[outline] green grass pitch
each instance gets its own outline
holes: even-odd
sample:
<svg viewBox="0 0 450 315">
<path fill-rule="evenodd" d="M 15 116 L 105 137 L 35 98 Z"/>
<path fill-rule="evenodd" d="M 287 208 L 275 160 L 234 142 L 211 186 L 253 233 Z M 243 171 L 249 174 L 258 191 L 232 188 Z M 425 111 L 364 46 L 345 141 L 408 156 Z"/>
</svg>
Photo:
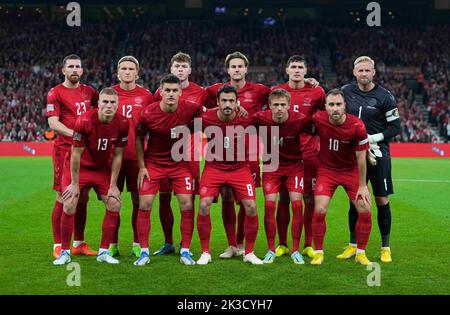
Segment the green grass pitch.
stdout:
<svg viewBox="0 0 450 315">
<path fill-rule="evenodd" d="M 335 257 L 348 242 L 347 213 L 347 203 L 344 191 L 340 187 L 332 201 L 327 218 L 327 232 L 324 245 L 325 261 L 322 266 L 311 266 L 308 258 L 305 265 L 299 266 L 293 264 L 288 256 L 280 257 L 271 265 L 255 266 L 243 263 L 241 259 L 222 260 L 217 256 L 227 246 L 219 206 L 212 207 L 212 229 L 211 246 L 213 262 L 206 266 L 185 266 L 179 263 L 179 256 L 152 257 L 151 263 L 143 268 L 138 268 L 132 265 L 134 258 L 129 255 L 132 241 L 130 199 L 129 195 L 125 194 L 119 239 L 120 265 L 97 264 L 94 257 L 73 257 L 72 261 L 80 263 L 81 286 L 68 286 L 65 281 L 70 272 L 61 266 L 53 266 L 52 248 L 51 215 L 55 194 L 52 190 L 52 173 L 51 158 L 0 158 L 0 294 L 228 294 L 448 294 L 450 290 L 449 257 L 450 247 L 450 159 L 393 159 L 393 177 L 396 194 L 391 197 L 391 206 L 393 213 L 391 244 L 394 263 L 381 265 L 381 286 L 368 286 L 367 277 L 371 271 L 351 260 L 339 261 Z M 101 224 L 104 213 L 104 206 L 91 193 L 86 231 L 86 239 L 93 248 L 97 248 L 100 242 Z M 263 224 L 263 196 L 260 189 L 256 192 L 260 224 L 255 253 L 262 258 L 266 251 L 266 242 Z M 154 204 L 150 251 L 156 250 L 163 242 L 162 232 L 158 216 L 158 204 Z M 374 223 L 367 251 L 368 257 L 374 261 L 378 261 L 380 238 L 374 209 Z M 175 210 L 175 243 L 180 241 L 178 204 L 173 200 L 172 205 Z M 195 228 L 191 249 L 196 260 L 200 254 L 198 235 Z"/>
</svg>

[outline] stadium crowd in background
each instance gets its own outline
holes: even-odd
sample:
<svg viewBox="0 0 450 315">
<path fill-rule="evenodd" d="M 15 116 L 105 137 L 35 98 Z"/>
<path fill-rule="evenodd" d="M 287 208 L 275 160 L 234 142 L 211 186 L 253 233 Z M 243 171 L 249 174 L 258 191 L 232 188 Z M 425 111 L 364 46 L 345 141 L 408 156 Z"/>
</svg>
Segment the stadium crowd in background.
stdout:
<svg viewBox="0 0 450 315">
<path fill-rule="evenodd" d="M 375 33 L 369 29 L 340 28 L 338 33 L 335 27 L 319 27 L 312 25 L 294 25 L 289 23 L 268 28 L 246 24 L 239 27 L 211 22 L 170 22 L 163 24 L 139 23 L 128 21 L 117 23 L 95 22 L 85 22 L 82 28 L 61 28 L 49 21 L 30 21 L 17 29 L 14 20 L 3 19 L 0 25 L 0 35 L 3 43 L 0 58 L 0 141 L 45 141 L 44 133 L 47 128 L 45 117 L 45 92 L 60 81 L 61 75 L 58 61 L 66 54 L 76 52 L 84 58 L 85 75 L 83 81 L 98 89 L 117 83 L 114 66 L 116 57 L 122 55 L 134 55 L 142 59 L 140 84 L 154 92 L 162 75 L 168 71 L 167 65 L 170 57 L 178 51 L 186 51 L 192 55 L 194 70 L 191 79 L 203 86 L 225 81 L 227 77 L 222 61 L 226 54 L 234 50 L 244 51 L 251 59 L 249 78 L 253 81 L 272 86 L 285 81 L 284 62 L 291 54 L 300 53 L 308 59 L 308 76 L 316 78 L 321 84 L 330 88 L 339 86 L 352 81 L 351 69 L 353 57 L 363 54 L 371 55 L 377 63 L 377 82 L 391 91 L 395 95 L 402 120 L 402 131 L 396 141 L 422 142 L 437 141 L 441 138 L 450 142 L 450 96 L 448 92 L 450 74 L 449 45 L 442 45 L 449 31 L 449 26 L 415 27 L 384 27 Z M 323 50 L 329 49 L 332 69 L 337 75 L 337 82 L 327 82 L 321 56 Z M 388 72 L 390 66 L 417 67 L 418 71 L 414 76 Z M 424 111 L 417 98 L 420 93 L 423 97 Z M 409 86 L 408 81 L 413 82 L 417 88 Z M 431 129 L 436 126 L 437 134 Z"/>
</svg>

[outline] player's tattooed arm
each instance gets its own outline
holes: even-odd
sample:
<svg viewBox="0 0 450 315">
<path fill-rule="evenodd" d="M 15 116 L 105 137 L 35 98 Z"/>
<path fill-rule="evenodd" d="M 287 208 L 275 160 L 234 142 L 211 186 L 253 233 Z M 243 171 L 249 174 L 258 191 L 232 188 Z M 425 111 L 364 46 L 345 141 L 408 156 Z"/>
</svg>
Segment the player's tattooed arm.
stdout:
<svg viewBox="0 0 450 315">
<path fill-rule="evenodd" d="M 62 123 L 59 120 L 59 116 L 50 116 L 52 117 L 48 117 L 48 122 L 49 126 L 52 130 L 56 131 L 61 134 L 72 137 L 73 135 L 73 130 L 67 127 Z"/>
</svg>

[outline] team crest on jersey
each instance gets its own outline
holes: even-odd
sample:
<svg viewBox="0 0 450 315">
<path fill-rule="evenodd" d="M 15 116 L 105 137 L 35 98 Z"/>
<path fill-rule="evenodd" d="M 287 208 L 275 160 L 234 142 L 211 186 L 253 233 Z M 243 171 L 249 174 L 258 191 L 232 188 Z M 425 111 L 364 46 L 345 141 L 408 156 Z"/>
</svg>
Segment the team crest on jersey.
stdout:
<svg viewBox="0 0 450 315">
<path fill-rule="evenodd" d="M 272 188 L 272 184 L 271 183 L 267 183 L 266 185 L 265 183 L 265 189 L 266 191 L 270 191 Z"/>
<path fill-rule="evenodd" d="M 305 96 L 303 99 L 303 105 L 306 106 L 311 106 L 312 98 L 308 96 Z"/>
<path fill-rule="evenodd" d="M 47 104 L 47 112 L 54 111 L 54 104 Z"/>
<path fill-rule="evenodd" d="M 208 188 L 204 186 L 200 189 L 200 194 L 206 194 L 208 190 Z"/>
<path fill-rule="evenodd" d="M 374 107 L 377 105 L 377 100 L 374 98 L 370 98 L 368 102 L 368 105 Z"/>
<path fill-rule="evenodd" d="M 135 99 L 135 103 L 137 104 L 141 104 L 143 101 L 144 100 L 140 97 L 136 97 Z"/>
</svg>

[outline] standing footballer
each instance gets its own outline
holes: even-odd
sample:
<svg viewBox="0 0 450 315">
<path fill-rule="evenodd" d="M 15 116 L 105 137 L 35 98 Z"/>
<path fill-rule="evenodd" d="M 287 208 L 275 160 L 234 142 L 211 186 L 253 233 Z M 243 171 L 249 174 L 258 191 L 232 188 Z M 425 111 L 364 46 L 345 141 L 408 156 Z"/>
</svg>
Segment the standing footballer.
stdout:
<svg viewBox="0 0 450 315">
<path fill-rule="evenodd" d="M 355 262 L 365 265 L 372 265 L 364 252 L 370 235 L 372 224 L 370 194 L 365 180 L 366 176 L 366 151 L 368 147 L 368 138 L 363 122 L 353 115 L 346 114 L 344 96 L 341 90 L 334 89 L 328 92 L 325 102 L 325 111 L 316 112 L 313 116 L 313 121 L 320 139 L 319 167 L 317 173 L 317 180 L 315 192 L 315 207 L 312 224 L 312 230 L 315 249 L 315 254 L 311 264 L 316 265 L 322 264 L 324 259 L 323 242 L 326 230 L 325 216 L 332 197 L 339 184 L 343 186 L 350 201 L 355 207 L 359 215 L 356 225 L 357 243 Z"/>
<path fill-rule="evenodd" d="M 197 84 L 189 80 L 189 76 L 192 71 L 192 58 L 187 54 L 182 52 L 178 52 L 171 58 L 170 65 L 170 72 L 179 78 L 182 92 L 179 100 L 185 100 L 204 105 L 208 97 L 206 90 Z M 165 239 L 164 244 L 153 254 L 159 256 L 175 252 L 175 247 L 173 244 L 173 232 L 174 218 L 171 206 L 171 185 L 167 179 L 161 183 L 159 194 L 159 215 Z M 189 163 L 193 177 L 194 194 L 198 194 L 200 171 L 199 161 L 194 158 L 194 153 L 193 140 L 197 135 L 192 135 L 191 140 L 191 160 Z M 162 100 L 160 87 L 155 91 L 155 100 L 158 101 Z M 193 195 L 193 204 L 195 201 L 195 195 Z"/>
<path fill-rule="evenodd" d="M 58 132 L 58 137 L 55 142 L 53 150 L 54 183 L 53 188 L 57 193 L 54 207 L 52 213 L 52 221 L 54 242 L 53 255 L 56 259 L 61 253 L 61 218 L 63 211 L 62 188 L 62 180 L 65 156 L 70 152 L 72 142 L 73 130 L 77 118 L 93 107 L 97 107 L 98 97 L 98 92 L 90 86 L 80 83 L 80 79 L 83 74 L 82 62 L 79 56 L 73 54 L 64 57 L 62 72 L 65 77 L 64 82 L 54 87 L 48 92 L 47 101 L 47 109 L 46 114 L 50 128 Z M 97 253 L 89 248 L 88 244 L 84 242 L 84 231 L 86 223 L 87 209 L 88 191 L 86 190 L 81 192 L 77 207 L 75 219 L 73 255 L 96 255 Z"/>
<path fill-rule="evenodd" d="M 137 188 L 137 176 L 139 171 L 135 146 L 135 127 L 137 123 L 139 112 L 154 101 L 152 93 L 135 82 L 138 78 L 139 66 L 139 62 L 134 56 L 124 56 L 119 61 L 117 66 L 118 76 L 120 83 L 112 87 L 118 94 L 119 101 L 118 112 L 128 119 L 130 124 L 128 143 L 124 150 L 122 164 L 117 183 L 119 190 L 123 192 L 125 182 L 126 180 L 127 191 L 131 193 L 132 207 L 132 220 L 133 238 L 132 253 L 138 258 L 140 255 L 140 248 L 136 224 L 139 205 L 139 198 Z M 120 220 L 109 248 L 110 253 L 113 257 L 119 255 L 118 244 L 118 233 L 120 224 Z"/>
<path fill-rule="evenodd" d="M 369 56 L 362 56 L 355 59 L 353 73 L 357 81 L 342 87 L 345 97 L 347 112 L 360 118 L 364 123 L 369 136 L 370 149 L 368 153 L 367 178 L 371 183 L 378 211 L 378 224 L 381 235 L 382 243 L 380 256 L 381 262 L 392 262 L 390 246 L 391 212 L 389 201 L 389 195 L 394 193 L 391 172 L 391 165 L 389 140 L 400 133 L 400 121 L 397 106 L 394 96 L 387 90 L 372 81 L 375 74 L 375 63 Z M 358 214 L 354 206 L 350 204 L 349 216 L 350 242 L 338 259 L 347 259 L 355 255 L 357 242 L 355 230 Z"/>
<path fill-rule="evenodd" d="M 99 93 L 99 108 L 90 110 L 77 119 L 74 129 L 73 141 L 71 155 L 66 157 L 62 181 L 64 209 L 61 220 L 61 230 L 62 248 L 60 256 L 54 261 L 54 265 L 62 265 L 70 263 L 70 243 L 73 229 L 75 212 L 81 190 L 93 187 L 95 191 L 104 203 L 106 207 L 102 228 L 101 242 L 97 261 L 118 264 L 118 260 L 110 256 L 108 249 L 118 223 L 121 204 L 120 192 L 117 187 L 117 179 L 121 166 L 124 147 L 127 145 L 129 124 L 127 119 L 117 113 L 118 99 L 116 91 L 111 88 L 105 88 Z M 112 165 L 110 170 L 107 163 L 113 153 Z"/>
</svg>

